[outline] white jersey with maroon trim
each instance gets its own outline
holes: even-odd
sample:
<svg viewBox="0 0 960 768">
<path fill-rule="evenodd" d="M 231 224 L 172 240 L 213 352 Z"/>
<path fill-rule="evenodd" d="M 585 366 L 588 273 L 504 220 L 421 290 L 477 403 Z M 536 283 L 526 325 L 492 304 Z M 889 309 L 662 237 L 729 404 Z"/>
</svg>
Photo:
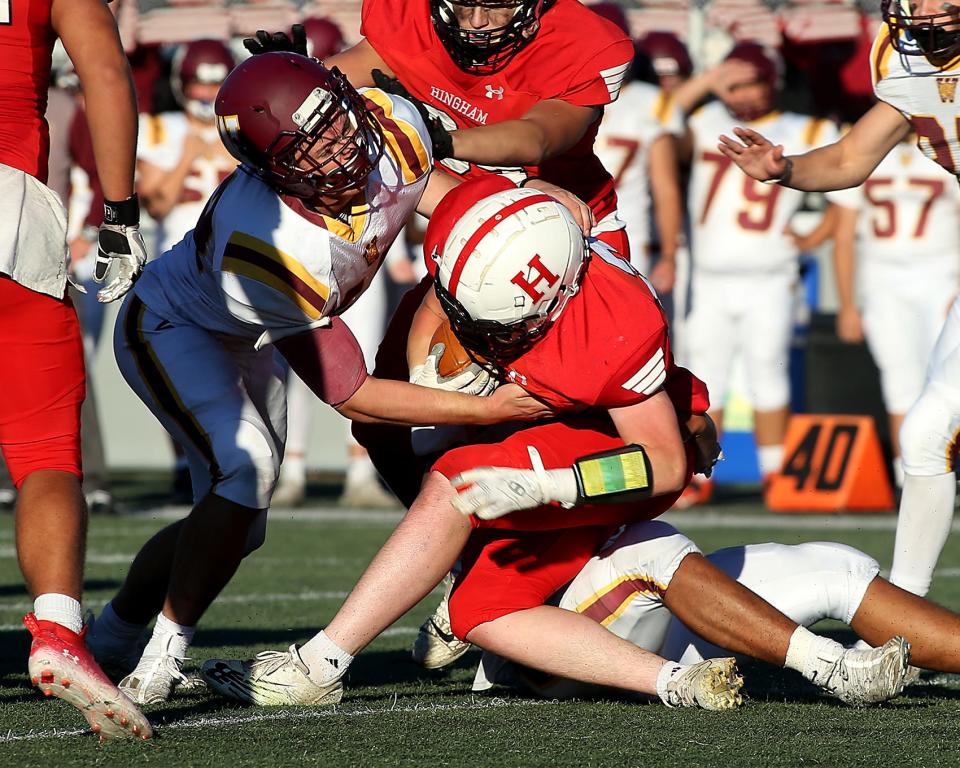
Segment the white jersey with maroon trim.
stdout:
<svg viewBox="0 0 960 768">
<path fill-rule="evenodd" d="M 326 216 L 307 210 L 299 200 L 282 196 L 244 166 L 221 184 L 193 230 L 169 252 L 147 266 L 134 289 L 151 311 L 172 322 L 191 324 L 256 341 L 281 338 L 315 326 L 347 309 L 371 283 L 388 250 L 415 208 L 425 187 L 432 161 L 429 136 L 420 116 L 409 102 L 375 89 L 360 89 L 385 132 L 385 149 L 377 168 L 368 178 L 364 195 L 339 217 Z"/>
<path fill-rule="evenodd" d="M 789 221 L 802 203 L 803 192 L 778 185 L 761 183 L 743 173 L 717 149 L 717 137 L 722 134 L 731 135 L 733 127 L 746 125 L 762 133 L 775 145 L 783 144 L 786 154 L 798 154 L 837 140 L 837 129 L 828 121 L 786 112 L 774 112 L 752 122 L 745 122 L 734 117 L 720 101 L 707 104 L 695 112 L 688 121 L 693 140 L 693 157 L 688 196 L 688 211 L 691 227 L 691 248 L 695 269 L 732 273 L 769 272 L 793 269 L 799 252 L 786 232 Z"/>
<path fill-rule="evenodd" d="M 665 134 L 682 135 L 684 130 L 683 115 L 673 100 L 659 88 L 644 82 L 633 81 L 622 87 L 618 100 L 606 106 L 594 149 L 606 169 L 613 176 L 619 203 L 618 207 L 620 218 L 625 221 L 630 247 L 631 261 L 642 273 L 648 268 L 650 239 L 649 151 L 654 140 Z"/>
<path fill-rule="evenodd" d="M 956 272 L 960 266 L 960 188 L 949 173 L 926 160 L 914 145 L 904 142 L 895 147 L 881 162 L 864 184 L 856 188 L 827 193 L 831 202 L 861 211 L 858 224 L 860 264 L 879 263 L 909 267 L 941 267 L 947 272 Z M 928 270 L 918 274 L 929 275 Z"/>
<path fill-rule="evenodd" d="M 958 97 L 958 84 L 960 80 L 960 56 L 940 67 L 934 66 L 925 56 L 900 54 L 893 47 L 888 26 L 884 22 L 880 28 L 870 55 L 872 80 L 876 97 L 897 109 L 911 122 L 917 135 L 917 145 L 926 156 L 954 175 L 960 175 L 960 101 Z M 901 32 L 903 45 L 915 45 L 907 32 Z"/>
<path fill-rule="evenodd" d="M 202 155 L 195 159 L 185 178 L 178 201 L 164 218 L 158 222 L 156 251 L 158 255 L 170 249 L 194 226 L 207 201 L 221 182 L 236 169 L 236 161 L 224 152 L 214 152 L 210 156 Z M 172 171 L 181 161 L 184 145 L 190 132 L 187 116 L 180 112 L 170 112 L 152 116 L 141 116 L 137 152 L 138 161 L 146 162 L 164 171 Z M 209 143 L 220 143 L 216 126 L 212 124 L 201 136 Z"/>
</svg>

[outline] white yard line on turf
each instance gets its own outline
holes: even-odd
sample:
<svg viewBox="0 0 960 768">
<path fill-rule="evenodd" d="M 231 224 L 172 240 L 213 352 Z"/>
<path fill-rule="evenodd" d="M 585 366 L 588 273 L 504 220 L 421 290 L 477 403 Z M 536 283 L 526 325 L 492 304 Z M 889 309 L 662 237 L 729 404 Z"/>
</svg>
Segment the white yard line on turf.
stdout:
<svg viewBox="0 0 960 768">
<path fill-rule="evenodd" d="M 662 519 L 682 529 L 700 529 L 704 528 L 739 529 L 850 530 L 864 530 L 891 531 L 896 529 L 897 518 L 895 514 L 856 513 L 852 514 L 787 514 L 765 513 L 727 513 L 706 509 L 702 510 L 668 512 Z M 403 516 L 402 510 L 376 510 L 329 508 L 310 508 L 271 510 L 269 519 L 273 522 L 344 522 L 375 525 L 398 522 Z M 166 507 L 134 513 L 133 519 L 150 517 L 161 520 L 178 519 L 190 511 L 188 507 Z M 960 531 L 960 519 L 953 522 L 953 530 Z"/>
<path fill-rule="evenodd" d="M 486 700 L 473 699 L 470 703 L 456 704 L 434 704 L 430 703 L 399 706 L 396 697 L 390 707 L 344 710 L 338 707 L 304 710 L 282 710 L 235 716 L 190 718 L 157 726 L 158 733 L 190 728 L 221 727 L 282 720 L 312 720 L 333 717 L 380 717 L 391 714 L 412 714 L 454 711 L 475 711 L 499 708 L 524 708 L 547 705 L 553 702 L 534 700 L 506 700 L 497 698 Z M 23 733 L 8 732 L 0 736 L 0 743 L 20 742 L 79 735 L 90 732 L 83 730 L 54 729 L 47 731 L 30 731 Z"/>
</svg>

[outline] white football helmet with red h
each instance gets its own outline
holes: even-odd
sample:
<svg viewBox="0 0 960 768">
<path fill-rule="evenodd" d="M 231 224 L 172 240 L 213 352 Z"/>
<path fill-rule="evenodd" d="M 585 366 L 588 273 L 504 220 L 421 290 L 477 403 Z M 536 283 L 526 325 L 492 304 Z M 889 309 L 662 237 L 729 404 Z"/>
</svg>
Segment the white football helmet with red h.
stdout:
<svg viewBox="0 0 960 768">
<path fill-rule="evenodd" d="M 588 252 L 586 240 L 571 213 L 552 197 L 533 189 L 513 188 L 485 197 L 468 209 L 452 227 L 437 257 L 436 291 L 457 337 L 468 349 L 494 361 L 516 358 L 543 335 L 578 289 Z"/>
</svg>

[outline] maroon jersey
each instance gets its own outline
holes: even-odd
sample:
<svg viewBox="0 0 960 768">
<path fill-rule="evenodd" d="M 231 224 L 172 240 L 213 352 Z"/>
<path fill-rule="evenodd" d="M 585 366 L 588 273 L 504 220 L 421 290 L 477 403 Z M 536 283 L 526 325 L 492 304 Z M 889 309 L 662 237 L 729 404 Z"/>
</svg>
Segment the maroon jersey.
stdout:
<svg viewBox="0 0 960 768">
<path fill-rule="evenodd" d="M 429 0 L 363 0 L 361 32 L 408 90 L 437 114 L 448 129 L 470 128 L 520 118 L 536 103 L 555 98 L 578 106 L 602 106 L 615 100 L 634 53 L 631 41 L 615 26 L 575 0 L 558 0 L 540 19 L 540 28 L 532 42 L 520 50 L 503 69 L 491 75 L 475 75 L 462 71 L 448 55 L 431 22 Z M 505 173 L 516 181 L 524 175 L 536 175 L 573 192 L 591 205 L 598 221 L 617 210 L 613 181 L 592 150 L 598 124 L 598 119 L 575 146 L 537 167 L 513 168 L 481 166 L 452 158 L 441 161 L 445 169 L 467 179 L 490 173 Z"/>
<path fill-rule="evenodd" d="M 45 115 L 51 63 L 51 55 L 56 36 L 51 26 L 50 15 L 52 0 L 0 0 L 0 163 L 23 171 L 46 183 L 49 146 L 49 133 Z"/>
</svg>

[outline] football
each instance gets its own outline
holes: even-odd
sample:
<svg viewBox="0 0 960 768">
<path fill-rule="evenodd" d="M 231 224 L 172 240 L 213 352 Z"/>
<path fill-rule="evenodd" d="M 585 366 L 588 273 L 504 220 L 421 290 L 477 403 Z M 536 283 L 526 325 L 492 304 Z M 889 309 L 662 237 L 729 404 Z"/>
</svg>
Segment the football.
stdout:
<svg viewBox="0 0 960 768">
<path fill-rule="evenodd" d="M 430 350 L 438 343 L 444 344 L 444 351 L 438 363 L 437 372 L 441 378 L 448 378 L 457 374 L 476 364 L 473 359 L 454 334 L 448 320 L 444 320 L 434 333 L 430 343 Z"/>
</svg>

